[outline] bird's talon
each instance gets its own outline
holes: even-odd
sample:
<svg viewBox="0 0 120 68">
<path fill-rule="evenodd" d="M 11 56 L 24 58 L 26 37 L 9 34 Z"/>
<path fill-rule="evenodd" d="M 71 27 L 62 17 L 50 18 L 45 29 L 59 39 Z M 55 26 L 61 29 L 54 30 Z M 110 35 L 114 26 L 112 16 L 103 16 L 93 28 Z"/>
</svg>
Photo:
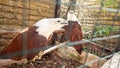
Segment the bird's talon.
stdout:
<svg viewBox="0 0 120 68">
<path fill-rule="evenodd" d="M 38 55 L 38 59 L 41 59 L 44 54 L 44 52 L 42 50 Z"/>
<path fill-rule="evenodd" d="M 39 59 L 40 60 L 44 54 L 44 52 L 42 51 L 40 52 L 39 53 L 39 54 L 34 57 L 31 61 L 31 62 L 34 61 L 38 60 Z"/>
</svg>

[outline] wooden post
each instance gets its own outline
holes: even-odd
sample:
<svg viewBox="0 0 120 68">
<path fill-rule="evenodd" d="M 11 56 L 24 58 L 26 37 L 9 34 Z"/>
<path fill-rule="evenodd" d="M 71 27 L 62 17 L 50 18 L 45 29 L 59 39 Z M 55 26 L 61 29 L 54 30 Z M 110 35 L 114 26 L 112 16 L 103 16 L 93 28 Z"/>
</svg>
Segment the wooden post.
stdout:
<svg viewBox="0 0 120 68">
<path fill-rule="evenodd" d="M 55 10 L 54 17 L 56 18 L 60 17 L 60 10 L 61 0 L 56 0 Z"/>
</svg>

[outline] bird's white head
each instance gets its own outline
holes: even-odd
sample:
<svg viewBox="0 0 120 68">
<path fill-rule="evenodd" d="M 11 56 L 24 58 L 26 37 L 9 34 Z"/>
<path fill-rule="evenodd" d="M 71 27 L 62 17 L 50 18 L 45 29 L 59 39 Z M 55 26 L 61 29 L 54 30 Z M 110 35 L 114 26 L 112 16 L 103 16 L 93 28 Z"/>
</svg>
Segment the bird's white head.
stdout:
<svg viewBox="0 0 120 68">
<path fill-rule="evenodd" d="M 67 14 L 67 21 L 78 21 L 79 24 L 81 25 L 81 24 L 76 15 L 74 11 L 70 10 L 69 10 Z"/>
<path fill-rule="evenodd" d="M 52 31 L 58 30 L 63 26 L 67 24 L 66 20 L 65 20 L 62 18 L 51 18 L 47 19 L 43 19 L 34 24 L 34 26 L 39 27 L 35 30 L 39 33 L 38 34 L 45 36 L 46 38 L 50 37 L 48 36 L 54 32 Z"/>
</svg>

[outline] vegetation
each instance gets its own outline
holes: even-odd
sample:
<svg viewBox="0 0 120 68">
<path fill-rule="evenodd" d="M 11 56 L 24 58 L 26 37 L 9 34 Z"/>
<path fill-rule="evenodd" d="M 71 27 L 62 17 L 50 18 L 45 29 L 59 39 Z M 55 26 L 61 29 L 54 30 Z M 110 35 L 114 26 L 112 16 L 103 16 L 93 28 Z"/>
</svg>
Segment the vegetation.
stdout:
<svg viewBox="0 0 120 68">
<path fill-rule="evenodd" d="M 117 8 L 118 4 L 117 5 L 117 0 L 101 0 L 99 1 L 104 3 L 102 4 L 106 7 Z"/>
<path fill-rule="evenodd" d="M 100 37 L 107 36 L 113 33 L 117 33 L 119 31 L 119 27 L 115 26 L 97 26 L 94 34 L 93 33 L 93 37 Z"/>
<path fill-rule="evenodd" d="M 69 56 L 72 58 L 74 58 L 78 60 L 81 60 L 81 58 L 78 54 L 77 56 L 74 54 L 70 53 Z"/>
<path fill-rule="evenodd" d="M 102 37 L 113 35 L 117 34 L 119 30 L 119 27 L 118 26 L 106 25 L 107 26 L 103 25 L 98 25 L 100 26 L 96 26 L 94 32 L 91 32 L 93 33 L 92 36 L 93 38 Z M 84 35 L 85 40 L 86 39 L 90 39 L 91 35 L 91 34 L 92 33 L 88 33 Z M 90 28 L 83 28 L 83 31 L 86 32 L 92 31 L 88 29 Z"/>
</svg>

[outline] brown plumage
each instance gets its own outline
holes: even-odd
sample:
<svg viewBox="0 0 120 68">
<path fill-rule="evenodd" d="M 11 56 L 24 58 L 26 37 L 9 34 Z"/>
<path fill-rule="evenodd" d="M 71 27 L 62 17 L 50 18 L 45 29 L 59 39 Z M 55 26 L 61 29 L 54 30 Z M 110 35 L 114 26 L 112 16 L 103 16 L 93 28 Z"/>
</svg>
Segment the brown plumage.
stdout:
<svg viewBox="0 0 120 68">
<path fill-rule="evenodd" d="M 27 48 L 28 50 L 31 49 L 39 47 L 37 48 L 42 47 L 45 45 L 45 44 L 47 40 L 44 36 L 40 35 L 38 35 L 38 34 L 35 30 L 38 28 L 34 26 L 31 27 L 26 31 L 22 33 L 19 33 L 16 37 L 15 36 L 13 40 L 11 40 L 11 42 L 7 45 L 9 46 L 7 46 L 2 50 L 1 55 L 6 54 L 8 54 L 13 53 L 13 54 L 18 51 L 22 50 L 22 44 L 23 46 L 22 42 L 23 44 L 22 39 L 23 41 L 22 36 L 23 38 L 22 34 L 25 33 L 26 33 L 27 38 L 26 36 L 27 43 L 26 41 Z M 33 54 L 28 54 L 27 57 L 28 60 L 32 60 L 30 59 L 34 58 L 34 56 L 38 53 L 31 53 Z M 12 57 L 11 59 L 16 60 L 20 60 L 22 57 L 22 53 L 21 56 Z"/>
<path fill-rule="evenodd" d="M 66 26 L 65 31 L 66 29 L 66 34 L 69 35 L 69 41 L 73 42 L 76 41 L 81 41 L 83 38 L 81 26 L 79 25 L 77 21 L 70 21 L 71 24 L 69 24 L 71 27 Z M 74 47 L 78 52 L 79 53 L 81 54 L 83 47 L 83 45 L 81 44 L 79 45 L 74 45 Z M 68 28 L 69 28 L 69 29 L 68 30 Z"/>
<path fill-rule="evenodd" d="M 49 41 L 51 41 L 48 43 L 53 45 L 56 44 L 56 41 L 60 43 L 70 40 L 68 41 L 72 42 L 79 41 L 83 39 L 82 31 L 81 27 L 78 23 L 77 21 L 69 21 L 69 24 L 64 26 L 63 29 L 65 30 L 60 30 L 54 31 L 54 33 L 49 37 Z M 83 44 L 79 44 L 81 45 L 74 45 L 73 47 L 77 50 L 80 55 L 81 53 L 83 48 Z"/>
<path fill-rule="evenodd" d="M 41 48 L 47 45 L 48 40 L 49 40 L 48 38 L 50 34 L 54 31 L 59 29 L 66 24 L 62 24 L 65 23 L 65 20 L 61 18 L 50 18 L 48 19 L 43 19 L 39 21 L 32 26 L 27 28 L 22 31 L 12 39 L 6 47 L 1 51 L 0 55 L 0 58 L 5 58 L 5 57 L 8 59 L 9 58 L 9 59 L 18 60 L 22 59 L 23 57 L 26 58 L 28 59 L 26 60 L 31 60 L 39 53 L 39 49 L 37 52 L 30 52 L 29 54 L 29 50 L 33 50 L 31 51 L 37 50 L 34 48 Z M 11 57 L 7 57 L 8 56 L 2 57 L 1 56 L 8 54 L 16 54 L 14 53 L 19 52 L 19 55 L 17 55 L 13 56 L 7 55 Z M 23 52 L 25 48 L 27 51 L 27 53 L 25 54 L 21 54 L 23 53 L 22 50 Z M 23 42 L 24 41 L 26 42 Z"/>
</svg>

